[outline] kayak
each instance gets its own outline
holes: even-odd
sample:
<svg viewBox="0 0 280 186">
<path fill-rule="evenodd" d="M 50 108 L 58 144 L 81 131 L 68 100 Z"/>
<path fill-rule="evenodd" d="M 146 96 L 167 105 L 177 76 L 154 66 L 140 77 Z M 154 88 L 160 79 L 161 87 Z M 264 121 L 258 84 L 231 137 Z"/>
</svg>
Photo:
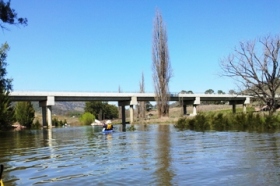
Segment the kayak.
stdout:
<svg viewBox="0 0 280 186">
<path fill-rule="evenodd" d="M 115 131 L 113 129 L 109 130 L 105 130 L 105 128 L 103 128 L 102 131 L 102 133 L 111 133 Z"/>
</svg>

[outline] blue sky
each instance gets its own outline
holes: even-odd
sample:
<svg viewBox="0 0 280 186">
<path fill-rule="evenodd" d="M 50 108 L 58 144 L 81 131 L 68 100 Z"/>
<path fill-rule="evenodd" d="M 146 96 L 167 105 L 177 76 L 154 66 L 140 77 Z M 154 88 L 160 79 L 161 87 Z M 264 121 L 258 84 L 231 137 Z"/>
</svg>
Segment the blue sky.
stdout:
<svg viewBox="0 0 280 186">
<path fill-rule="evenodd" d="M 7 42 L 10 46 L 7 61 L 8 78 L 13 78 L 13 90 L 18 91 L 83 91 L 106 92 L 117 92 L 120 87 L 123 92 L 139 92 L 139 83 L 144 72 L 145 92 L 153 92 L 152 70 L 152 56 L 151 52 L 153 23 L 156 7 L 161 11 L 167 29 L 170 60 L 174 75 L 170 81 L 170 91 L 175 93 L 184 90 L 191 90 L 196 93 L 203 93 L 208 89 L 212 89 L 216 92 L 222 90 L 227 93 L 231 89 L 237 90 L 235 83 L 230 78 L 220 77 L 216 74 L 220 73 L 219 61 L 233 51 L 240 41 L 252 40 L 269 34 L 274 36 L 280 33 L 280 0 L 274 0 L 173 0 L 168 1 L 158 0 L 44 0 L 12 0 L 11 5 L 19 15 L 28 19 L 28 27 L 8 26 L 9 31 L 1 31 L 0 43 Z"/>
</svg>

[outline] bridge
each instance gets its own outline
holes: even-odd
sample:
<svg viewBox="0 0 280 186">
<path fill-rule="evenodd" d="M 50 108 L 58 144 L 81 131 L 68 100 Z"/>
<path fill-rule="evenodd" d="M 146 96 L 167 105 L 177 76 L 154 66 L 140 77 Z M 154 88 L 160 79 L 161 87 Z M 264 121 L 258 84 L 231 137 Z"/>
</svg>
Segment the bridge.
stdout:
<svg viewBox="0 0 280 186">
<path fill-rule="evenodd" d="M 44 127 L 46 127 L 48 122 L 48 127 L 52 127 L 52 106 L 57 102 L 90 101 L 114 101 L 118 102 L 118 106 L 122 107 L 122 124 L 125 125 L 125 106 L 130 105 L 130 123 L 134 122 L 133 121 L 133 107 L 139 104 L 137 102 L 146 101 L 155 101 L 155 97 L 156 97 L 154 93 L 106 93 L 84 92 L 42 92 L 20 91 L 14 91 L 9 94 L 10 99 L 15 102 L 20 101 L 38 101 L 41 108 L 42 106 L 42 122 Z M 179 101 L 182 105 L 183 113 L 187 115 L 186 108 L 187 105 L 193 105 L 193 111 L 191 115 L 197 115 L 196 107 L 202 103 L 200 102 L 215 101 L 221 101 L 228 102 L 232 107 L 233 112 L 235 113 L 237 104 L 243 104 L 243 111 L 246 112 L 246 107 L 250 102 L 250 96 L 246 95 L 226 94 L 191 94 L 180 93 L 176 94 L 170 94 L 170 101 Z"/>
</svg>

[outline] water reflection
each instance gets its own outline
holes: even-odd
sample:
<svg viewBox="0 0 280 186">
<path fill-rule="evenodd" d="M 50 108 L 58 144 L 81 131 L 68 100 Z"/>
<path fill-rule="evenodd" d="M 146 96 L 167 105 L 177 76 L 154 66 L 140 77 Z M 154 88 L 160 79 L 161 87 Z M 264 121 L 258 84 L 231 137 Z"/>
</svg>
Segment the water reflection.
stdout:
<svg viewBox="0 0 280 186">
<path fill-rule="evenodd" d="M 136 131 L 122 132 L 122 128 L 115 127 L 117 132 L 109 134 L 101 134 L 101 128 L 95 127 L 75 127 L 38 130 L 32 130 L 5 132 L 0 133 L 1 144 L 0 149 L 0 162 L 6 167 L 3 179 L 6 185 L 65 185 L 69 184 L 84 185 L 280 185 L 280 151 L 279 147 L 280 133 L 221 132 L 209 131 L 210 132 L 178 131 L 171 125 L 135 125 Z"/>
<path fill-rule="evenodd" d="M 157 180 L 156 182 L 160 184 L 158 185 L 172 185 L 171 183 L 173 176 L 173 171 L 172 173 L 170 166 L 171 162 L 170 151 L 171 153 L 170 144 L 170 128 L 165 125 L 159 125 L 158 130 L 157 141 L 157 145 L 156 149 L 157 153 L 156 152 L 158 161 L 156 165 L 157 167 L 156 173 L 157 175 Z"/>
</svg>

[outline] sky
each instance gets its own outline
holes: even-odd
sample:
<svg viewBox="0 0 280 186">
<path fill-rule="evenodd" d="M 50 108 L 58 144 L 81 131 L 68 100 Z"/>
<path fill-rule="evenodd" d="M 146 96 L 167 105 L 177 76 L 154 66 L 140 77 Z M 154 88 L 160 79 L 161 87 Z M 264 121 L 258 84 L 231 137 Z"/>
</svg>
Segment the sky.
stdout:
<svg viewBox="0 0 280 186">
<path fill-rule="evenodd" d="M 221 90 L 227 93 L 231 90 L 238 90 L 235 82 L 229 78 L 218 76 L 221 71 L 219 64 L 222 59 L 230 54 L 240 42 L 249 41 L 270 35 L 274 36 L 280 33 L 280 0 L 272 0 L 163 0 L 30 0 L 26 1 L 18 0 L 11 0 L 11 7 L 15 9 L 19 16 L 28 18 L 28 26 L 16 26 L 6 25 L 9 30 L 2 30 L 0 37 L 0 43 L 8 42 L 10 48 L 7 59 L 7 78 L 13 78 L 13 91 L 63 91 L 86 92 L 119 92 L 139 92 L 140 88 L 139 84 L 143 73 L 145 92 L 153 93 L 154 89 L 152 75 L 152 43 L 153 25 L 156 9 L 160 11 L 167 29 L 169 54 L 173 75 L 169 83 L 170 93 L 177 93 L 182 90 L 191 91 L 195 93 L 203 93 L 210 88 L 216 92 Z"/>
</svg>

